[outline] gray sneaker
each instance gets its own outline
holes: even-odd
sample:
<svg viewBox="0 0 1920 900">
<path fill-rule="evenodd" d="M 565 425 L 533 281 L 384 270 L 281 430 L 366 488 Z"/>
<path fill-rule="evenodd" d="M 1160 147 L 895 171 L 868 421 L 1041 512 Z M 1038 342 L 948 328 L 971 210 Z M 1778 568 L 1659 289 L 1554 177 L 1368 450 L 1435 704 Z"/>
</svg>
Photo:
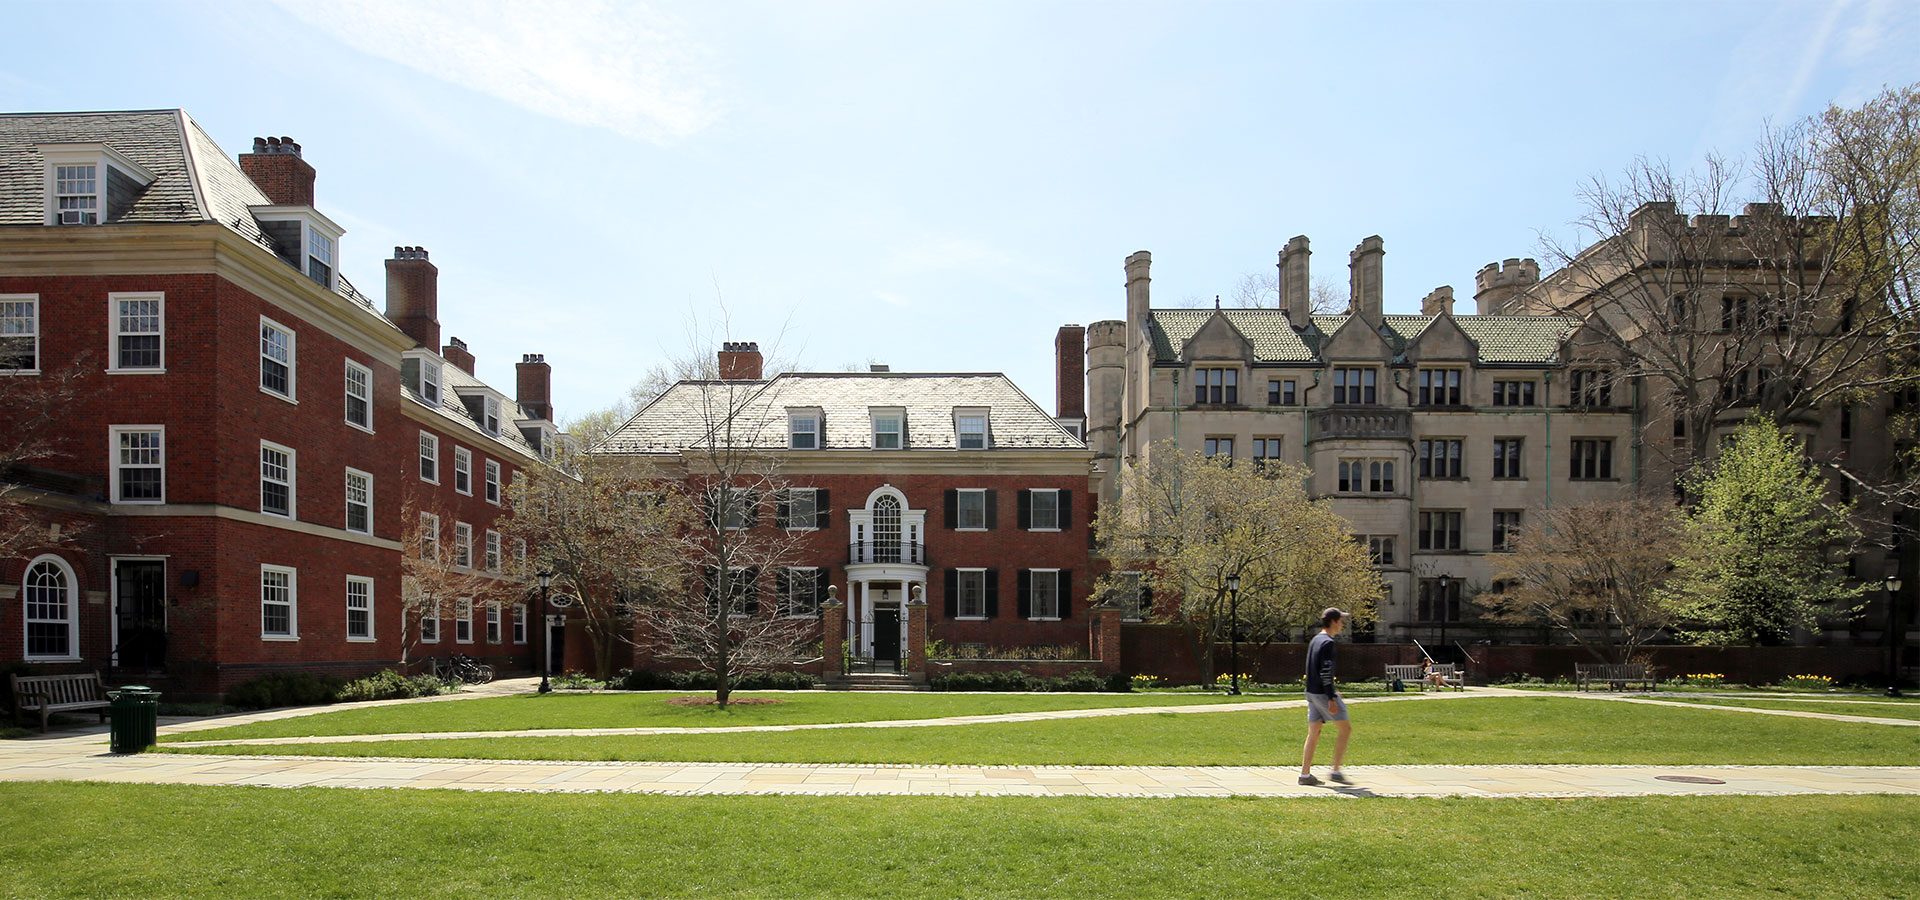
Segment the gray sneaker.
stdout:
<svg viewBox="0 0 1920 900">
<path fill-rule="evenodd" d="M 1349 785 L 1353 783 L 1344 773 L 1336 771 L 1330 774 L 1330 780 L 1341 785 Z"/>
<path fill-rule="evenodd" d="M 1320 779 L 1310 773 L 1300 775 L 1298 779 L 1298 784 L 1309 786 L 1318 785 L 1322 783 Z"/>
</svg>

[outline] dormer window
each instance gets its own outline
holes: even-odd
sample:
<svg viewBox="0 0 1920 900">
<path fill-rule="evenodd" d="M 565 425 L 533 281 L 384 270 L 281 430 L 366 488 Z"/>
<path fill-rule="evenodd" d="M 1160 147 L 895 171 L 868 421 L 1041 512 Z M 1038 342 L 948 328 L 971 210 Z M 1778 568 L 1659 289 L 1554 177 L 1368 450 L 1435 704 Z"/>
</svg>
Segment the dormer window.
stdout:
<svg viewBox="0 0 1920 900">
<path fill-rule="evenodd" d="M 437 360 L 421 360 L 419 373 L 420 380 L 418 392 L 422 400 L 431 406 L 439 406 L 441 402 L 441 367 Z"/>
<path fill-rule="evenodd" d="M 821 432 L 821 413 L 817 410 L 789 410 L 789 448 L 799 450 L 819 449 L 822 445 Z"/>
<path fill-rule="evenodd" d="M 332 290 L 336 283 L 336 264 L 339 240 L 345 230 L 309 206 L 275 206 L 251 206 L 267 244 L 279 257 L 325 289 Z"/>
<path fill-rule="evenodd" d="M 896 410 L 875 410 L 871 412 L 872 430 L 872 448 L 878 450 L 899 450 L 904 448 L 905 411 Z"/>
<path fill-rule="evenodd" d="M 956 448 L 964 450 L 983 450 L 989 447 L 989 413 L 985 410 L 958 410 L 955 414 Z"/>
<path fill-rule="evenodd" d="M 309 278 L 324 287 L 331 288 L 333 283 L 335 248 L 337 241 L 316 229 L 308 228 L 307 233 L 307 253 L 306 270 Z"/>
<path fill-rule="evenodd" d="M 500 401 L 496 398 L 490 396 L 483 398 L 484 420 L 484 428 L 488 434 L 497 437 L 500 433 L 500 416 L 501 410 Z"/>
<path fill-rule="evenodd" d="M 64 225 L 90 225 L 99 223 L 98 166 L 93 164 L 78 165 L 63 165 L 55 167 L 55 198 L 57 223 Z"/>
<path fill-rule="evenodd" d="M 97 225 L 112 221 L 126 212 L 145 187 L 156 179 L 155 174 L 103 143 L 45 143 L 36 145 L 45 163 L 44 178 L 46 224 L 72 226 Z"/>
</svg>

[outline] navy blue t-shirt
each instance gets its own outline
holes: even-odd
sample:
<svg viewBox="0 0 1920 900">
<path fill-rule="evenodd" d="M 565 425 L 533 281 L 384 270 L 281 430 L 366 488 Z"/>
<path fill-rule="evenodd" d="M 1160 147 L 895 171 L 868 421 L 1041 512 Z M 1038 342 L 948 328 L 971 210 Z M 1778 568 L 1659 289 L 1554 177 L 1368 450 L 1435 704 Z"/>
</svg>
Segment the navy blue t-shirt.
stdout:
<svg viewBox="0 0 1920 900">
<path fill-rule="evenodd" d="M 1305 691 L 1312 694 L 1337 695 L 1335 684 L 1335 661 L 1336 657 L 1335 640 L 1323 631 L 1311 639 L 1307 655 L 1305 678 Z"/>
</svg>

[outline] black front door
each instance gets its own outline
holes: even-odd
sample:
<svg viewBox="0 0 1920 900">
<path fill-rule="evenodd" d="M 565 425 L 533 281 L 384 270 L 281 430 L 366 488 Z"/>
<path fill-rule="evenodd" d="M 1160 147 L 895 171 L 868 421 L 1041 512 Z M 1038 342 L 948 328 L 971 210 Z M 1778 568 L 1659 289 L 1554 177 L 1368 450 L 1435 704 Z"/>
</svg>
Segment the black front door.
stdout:
<svg viewBox="0 0 1920 900">
<path fill-rule="evenodd" d="M 562 617 L 559 624 L 548 625 L 550 648 L 548 659 L 548 674 L 556 675 L 564 672 L 566 626 Z"/>
<path fill-rule="evenodd" d="M 877 660 L 900 660 L 900 614 L 898 608 L 876 608 L 873 615 L 873 658 Z"/>
<path fill-rule="evenodd" d="M 120 669 L 154 671 L 164 669 L 167 639 L 166 628 L 165 563 L 157 560 L 121 560 L 115 562 L 115 584 L 117 643 L 115 650 L 115 665 Z"/>
</svg>

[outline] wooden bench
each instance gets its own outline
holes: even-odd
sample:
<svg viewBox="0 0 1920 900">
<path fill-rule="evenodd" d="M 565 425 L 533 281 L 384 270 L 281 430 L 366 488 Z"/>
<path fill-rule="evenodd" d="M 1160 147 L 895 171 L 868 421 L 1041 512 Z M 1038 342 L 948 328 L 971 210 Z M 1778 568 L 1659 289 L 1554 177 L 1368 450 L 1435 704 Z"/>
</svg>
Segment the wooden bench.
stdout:
<svg viewBox="0 0 1920 900">
<path fill-rule="evenodd" d="M 98 672 L 91 673 L 41 676 L 10 675 L 16 718 L 30 711 L 39 712 L 41 733 L 48 731 L 50 715 L 59 712 L 95 711 L 103 723 L 107 718 L 108 704 Z"/>
<path fill-rule="evenodd" d="M 1595 684 L 1604 684 L 1611 690 L 1617 691 L 1626 690 L 1636 685 L 1647 691 L 1656 690 L 1656 681 L 1652 668 L 1641 664 L 1601 664 L 1575 663 L 1575 677 L 1577 688 L 1582 691 L 1591 691 Z"/>
<path fill-rule="evenodd" d="M 1460 691 L 1464 691 L 1464 671 L 1456 664 L 1449 663 L 1447 664 L 1434 664 L 1433 669 L 1434 675 L 1438 677 L 1441 686 L 1450 687 Z"/>
<path fill-rule="evenodd" d="M 1426 686 L 1424 667 L 1417 664 L 1408 665 L 1398 664 L 1390 664 L 1385 666 L 1385 681 L 1390 688 L 1395 681 L 1399 681 L 1405 686 L 1418 686 L 1423 693 Z"/>
<path fill-rule="evenodd" d="M 1417 664 L 1407 665 L 1394 664 L 1385 666 L 1385 680 L 1389 686 L 1397 679 L 1404 685 L 1416 685 L 1423 694 L 1430 687 L 1452 687 L 1458 690 L 1464 690 L 1464 674 L 1456 664 L 1434 664 L 1430 675 L 1426 666 Z M 1438 676 L 1439 683 L 1435 683 L 1432 676 Z"/>
</svg>

